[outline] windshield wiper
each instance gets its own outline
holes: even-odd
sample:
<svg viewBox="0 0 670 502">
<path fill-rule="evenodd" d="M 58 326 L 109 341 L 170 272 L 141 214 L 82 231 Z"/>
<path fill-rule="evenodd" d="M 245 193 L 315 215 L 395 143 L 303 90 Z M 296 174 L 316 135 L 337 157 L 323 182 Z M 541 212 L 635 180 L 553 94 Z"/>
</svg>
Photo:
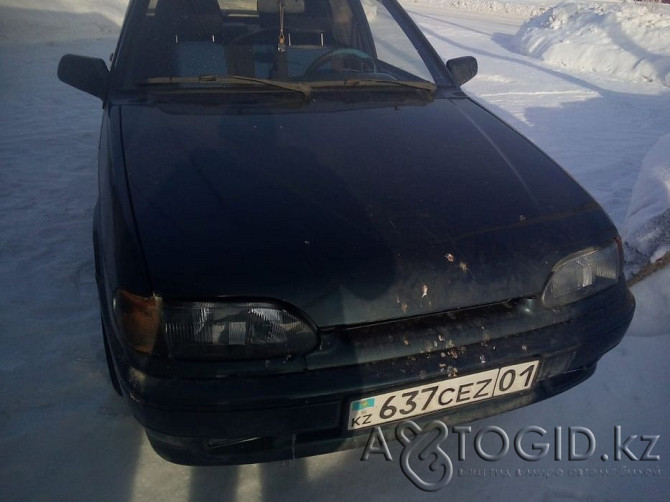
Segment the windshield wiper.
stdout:
<svg viewBox="0 0 670 502">
<path fill-rule="evenodd" d="M 342 81 L 328 81 L 314 82 L 310 85 L 315 88 L 322 87 L 364 87 L 369 86 L 373 87 L 386 86 L 398 86 L 429 91 L 432 95 L 434 93 L 437 87 L 434 83 L 423 81 L 391 80 L 381 79 L 346 79 Z"/>
<path fill-rule="evenodd" d="M 269 87 L 301 93 L 307 101 L 311 95 L 311 87 L 305 84 L 286 82 L 274 80 L 250 77 L 236 76 L 201 75 L 197 77 L 153 77 L 139 83 L 139 85 L 167 85 L 190 84 L 218 84 L 216 85 L 237 84 L 263 86 Z"/>
</svg>

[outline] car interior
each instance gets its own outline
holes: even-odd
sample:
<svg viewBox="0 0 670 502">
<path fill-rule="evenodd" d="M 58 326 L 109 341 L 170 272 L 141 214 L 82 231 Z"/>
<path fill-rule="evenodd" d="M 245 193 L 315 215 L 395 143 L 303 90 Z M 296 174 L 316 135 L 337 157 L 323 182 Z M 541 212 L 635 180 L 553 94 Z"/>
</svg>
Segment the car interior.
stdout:
<svg viewBox="0 0 670 502">
<path fill-rule="evenodd" d="M 374 45 L 363 10 L 347 0 L 205 0 L 152 0 L 142 21 L 141 36 L 134 42 L 133 80 L 138 82 L 160 77 L 238 76 L 261 79 L 290 80 L 326 80 L 346 77 L 352 74 L 376 72 Z M 377 74 L 374 78 L 391 78 L 386 74 Z"/>
</svg>

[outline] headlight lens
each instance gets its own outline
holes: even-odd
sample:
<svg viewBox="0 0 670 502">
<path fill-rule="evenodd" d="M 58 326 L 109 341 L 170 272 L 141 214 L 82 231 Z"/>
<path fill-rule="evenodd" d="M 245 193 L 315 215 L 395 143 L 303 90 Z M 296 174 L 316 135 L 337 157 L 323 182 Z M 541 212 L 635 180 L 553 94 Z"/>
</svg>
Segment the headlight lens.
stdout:
<svg viewBox="0 0 670 502">
<path fill-rule="evenodd" d="M 617 239 L 607 246 L 602 248 L 591 248 L 578 253 L 560 261 L 554 268 L 553 272 L 542 294 L 542 301 L 545 307 L 552 308 L 568 304 L 594 294 L 616 284 L 621 273 L 621 255 L 620 240 Z"/>
<path fill-rule="evenodd" d="M 306 353 L 314 349 L 319 341 L 316 330 L 307 322 L 297 315 L 277 305 L 258 302 L 164 302 L 158 297 L 143 298 L 121 290 L 115 303 L 115 310 L 127 343 L 137 350 L 148 354 L 161 355 L 183 360 L 245 360 L 292 356 Z"/>
</svg>

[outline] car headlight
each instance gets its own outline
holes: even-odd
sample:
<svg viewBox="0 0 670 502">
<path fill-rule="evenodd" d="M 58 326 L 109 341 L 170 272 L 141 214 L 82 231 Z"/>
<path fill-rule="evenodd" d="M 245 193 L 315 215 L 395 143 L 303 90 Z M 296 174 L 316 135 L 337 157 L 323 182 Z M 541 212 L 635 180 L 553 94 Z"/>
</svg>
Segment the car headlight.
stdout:
<svg viewBox="0 0 670 502">
<path fill-rule="evenodd" d="M 619 239 L 602 248 L 589 248 L 566 258 L 557 263 L 542 294 L 542 301 L 545 307 L 552 308 L 568 304 L 599 292 L 617 283 L 622 271 L 621 244 Z"/>
<path fill-rule="evenodd" d="M 136 350 L 147 354 L 162 355 L 181 360 L 243 360 L 285 357 L 307 353 L 315 348 L 318 342 L 316 329 L 297 314 L 277 305 L 261 302 L 167 302 L 156 296 L 146 298 L 121 290 L 116 296 L 114 307 L 117 319 L 127 343 Z"/>
</svg>

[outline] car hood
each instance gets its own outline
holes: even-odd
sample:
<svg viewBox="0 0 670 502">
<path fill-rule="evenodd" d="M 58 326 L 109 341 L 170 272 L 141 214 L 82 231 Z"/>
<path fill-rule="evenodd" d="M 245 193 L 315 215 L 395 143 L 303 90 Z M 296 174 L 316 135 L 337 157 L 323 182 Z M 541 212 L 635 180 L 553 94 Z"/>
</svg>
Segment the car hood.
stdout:
<svg viewBox="0 0 670 502">
<path fill-rule="evenodd" d="M 281 113 L 239 108 L 234 110 L 192 105 L 158 106 L 127 105 L 122 108 L 122 135 L 131 200 L 148 270 L 155 293 L 168 298 L 210 298 L 226 296 L 279 299 L 300 308 L 320 326 L 361 323 L 488 304 L 541 293 L 554 264 L 567 255 L 616 236 L 616 229 L 598 205 L 559 167 L 512 129 L 468 98 L 438 99 L 420 105 L 320 107 L 317 103 Z"/>
</svg>

